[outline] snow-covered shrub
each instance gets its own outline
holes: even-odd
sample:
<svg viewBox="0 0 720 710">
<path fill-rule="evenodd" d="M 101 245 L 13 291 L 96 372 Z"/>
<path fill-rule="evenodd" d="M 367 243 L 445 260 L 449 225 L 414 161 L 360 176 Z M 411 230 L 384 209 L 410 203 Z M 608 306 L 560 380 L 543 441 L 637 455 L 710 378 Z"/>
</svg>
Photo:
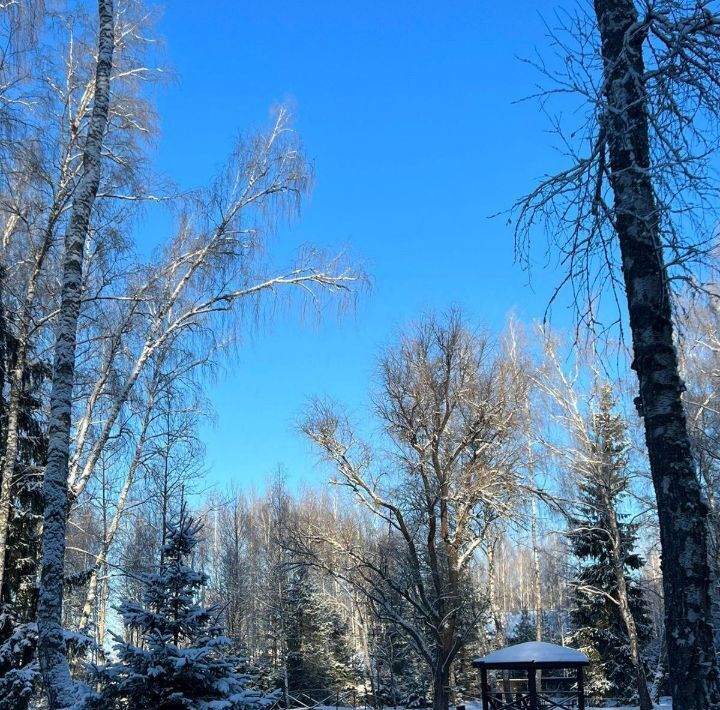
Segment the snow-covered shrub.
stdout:
<svg viewBox="0 0 720 710">
<path fill-rule="evenodd" d="M 3 603 L 0 607 L 0 706 L 20 710 L 27 708 L 37 688 L 39 680 L 39 670 L 35 653 L 37 642 L 37 626 L 33 623 L 24 623 L 20 621 L 10 605 Z"/>
<path fill-rule="evenodd" d="M 262 702 L 262 693 L 248 688 L 249 676 L 242 671 L 243 661 L 230 653 L 230 642 L 218 621 L 220 607 L 205 607 L 197 603 L 198 593 L 207 578 L 184 563 L 197 544 L 200 527 L 183 506 L 177 521 L 168 526 L 167 540 L 158 572 L 143 576 L 146 587 L 141 604 L 126 600 L 117 607 L 123 619 L 126 634 L 137 643 L 116 638 L 115 651 L 116 660 L 91 669 L 91 678 L 100 688 L 87 699 L 87 707 L 167 710 L 187 708 L 202 710 L 228 710 Z"/>
</svg>

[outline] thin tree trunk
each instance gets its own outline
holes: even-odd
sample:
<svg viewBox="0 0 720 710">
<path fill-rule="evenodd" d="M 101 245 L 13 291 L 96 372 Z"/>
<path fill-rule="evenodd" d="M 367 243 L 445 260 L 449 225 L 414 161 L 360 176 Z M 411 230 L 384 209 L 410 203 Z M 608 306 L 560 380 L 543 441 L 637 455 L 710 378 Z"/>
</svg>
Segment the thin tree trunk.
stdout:
<svg viewBox="0 0 720 710">
<path fill-rule="evenodd" d="M 630 606 L 625 576 L 624 563 L 622 556 L 622 544 L 619 527 L 614 507 L 609 499 L 604 501 L 607 509 L 610 528 L 614 573 L 618 591 L 618 603 L 628 636 L 631 659 L 635 672 L 639 703 L 639 710 L 652 710 L 653 705 L 648 688 L 644 665 L 640 650 L 636 624 Z"/>
<path fill-rule="evenodd" d="M 103 565 L 103 577 L 101 581 L 101 594 L 100 607 L 98 617 L 98 636 L 99 658 L 101 662 L 105 661 L 104 643 L 106 631 L 106 627 L 107 605 L 109 593 L 109 567 L 107 561 Z"/>
<path fill-rule="evenodd" d="M 543 631 L 543 612 L 540 563 L 539 558 L 539 551 L 537 533 L 537 502 L 534 494 L 530 496 L 531 510 L 531 538 L 533 569 L 533 598 L 535 613 L 535 641 L 542 641 Z M 528 447 L 530 482 L 533 492 L 536 488 L 534 459 L 531 445 L 528 440 Z"/>
<path fill-rule="evenodd" d="M 628 635 L 631 659 L 634 666 L 639 702 L 639 710 L 652 710 L 653 706 L 648 688 L 644 665 L 640 651 L 636 625 L 630 609 L 624 575 L 622 573 L 618 579 L 618 595 L 620 610 Z"/>
<path fill-rule="evenodd" d="M 389 645 L 389 661 L 390 685 L 392 692 L 392 703 L 394 708 L 397 708 L 398 704 L 396 683 L 394 669 L 396 660 L 395 658 L 394 645 L 391 637 Z"/>
<path fill-rule="evenodd" d="M 82 173 L 74 199 L 70 220 L 65 239 L 61 302 L 55 351 L 50 408 L 48 459 L 44 481 L 44 514 L 42 544 L 42 566 L 38 612 L 38 653 L 43 680 L 50 710 L 72 708 L 75 702 L 75 694 L 69 668 L 62 622 L 65 542 L 68 502 L 68 488 L 67 484 L 77 329 L 80 306 L 84 252 L 92 210 L 99 185 L 101 170 L 101 149 L 107 124 L 110 101 L 110 81 L 114 43 L 113 0 L 98 0 L 99 29 L 94 101 L 83 156 Z"/>
<path fill-rule="evenodd" d="M 289 701 L 290 691 L 289 682 L 288 663 L 287 634 L 285 624 L 286 615 L 285 610 L 283 586 L 281 578 L 278 588 L 278 598 L 280 606 L 280 652 L 282 655 L 283 689 L 285 708 L 290 708 Z"/>
<path fill-rule="evenodd" d="M 495 552 L 496 538 L 493 538 L 488 544 L 488 594 L 491 611 L 495 628 L 495 634 L 494 645 L 496 649 L 502 648 L 506 643 L 506 633 L 502 617 L 502 611 L 499 609 L 496 597 L 496 575 L 497 573 Z M 510 700 L 512 694 L 508 671 L 502 671 L 502 680 L 503 694 L 506 701 Z"/>
<path fill-rule="evenodd" d="M 717 501 L 710 471 L 711 464 L 705 464 L 702 446 L 698 454 L 698 466 L 708 504 L 708 556 L 711 578 L 711 602 L 713 610 L 714 627 L 716 627 L 720 609 L 720 519 Z M 697 421 L 693 426 L 698 427 Z"/>
<path fill-rule="evenodd" d="M 90 619 L 97 595 L 98 580 L 100 571 L 107 561 L 107 556 L 111 547 L 121 519 L 124 513 L 126 500 L 133 481 L 135 472 L 137 468 L 137 462 L 133 461 L 129 472 L 118 499 L 117 507 L 104 538 L 102 546 L 95 558 L 81 617 L 79 625 L 79 629 L 86 629 Z"/>
<path fill-rule="evenodd" d="M 359 637 L 363 655 L 364 676 L 365 682 L 370 685 L 370 692 L 374 701 L 376 697 L 372 672 L 372 657 L 370 653 L 367 628 L 358 602 L 356 605 L 357 613 L 357 621 L 359 629 Z"/>
<path fill-rule="evenodd" d="M 604 122 L 610 161 L 610 180 L 614 195 L 615 226 L 620 246 L 634 352 L 633 367 L 638 374 L 640 394 L 637 400 L 644 423 L 650 466 L 657 500 L 661 543 L 668 654 L 674 707 L 680 710 L 702 710 L 720 706 L 720 690 L 711 623 L 706 523 L 707 511 L 696 474 L 681 396 L 683 389 L 674 342 L 669 286 L 663 255 L 657 207 L 651 176 L 646 87 L 644 83 L 643 34 L 634 0 L 593 0 L 601 38 L 605 71 L 604 90 L 608 106 Z"/>
<path fill-rule="evenodd" d="M 96 598 L 99 572 L 103 566 L 107 564 L 107 556 L 112 545 L 125 509 L 127 498 L 132 487 L 142 456 L 148 429 L 150 425 L 154 400 L 154 394 L 151 390 L 146 404 L 144 417 L 135 450 L 122 488 L 119 494 L 115 511 L 109 525 L 105 531 L 102 547 L 95 558 L 79 626 L 80 629 L 85 629 L 89 621 Z M 157 380 L 152 385 L 157 386 Z M 163 520 L 163 526 L 167 522 Z"/>
<path fill-rule="evenodd" d="M 18 422 L 20 401 L 30 342 L 32 311 L 42 270 L 56 234 L 55 230 L 70 192 L 69 159 L 71 150 L 69 145 L 62 160 L 54 199 L 42 239 L 35 253 L 35 257 L 22 305 L 18 329 L 16 359 L 10 375 L 10 389 L 8 401 L 5 450 L 2 460 L 2 467 L 0 491 L 0 590 L 4 582 L 4 572 L 10 511 L 10 502 L 12 479 L 18 451 Z M 14 217 L 10 222 L 6 230 L 5 237 L 9 237 L 18 218 Z M 84 112 L 78 109 L 78 119 Z M 8 246 L 3 243 L 3 250 Z"/>
<path fill-rule="evenodd" d="M 9 399 L 7 407 L 7 426 L 5 454 L 2 463 L 0 491 L 0 590 L 2 590 L 5 580 L 5 562 L 7 550 L 7 542 L 10 517 L 12 486 L 18 447 L 18 422 L 23 375 L 25 367 L 25 349 L 21 344 L 15 365 L 11 371 Z"/>
<path fill-rule="evenodd" d="M 537 502 L 534 495 L 531 495 L 531 536 L 533 571 L 533 599 L 535 611 L 534 617 L 535 633 L 535 640 L 541 643 L 543 635 L 543 614 L 539 556 L 537 533 Z M 536 677 L 536 687 L 539 694 L 542 690 L 542 671 L 538 669 L 535 673 Z M 534 463 L 532 459 L 532 453 L 530 453 L 531 484 L 534 491 L 535 486 Z M 643 708 L 640 710 L 647 710 Z"/>
</svg>

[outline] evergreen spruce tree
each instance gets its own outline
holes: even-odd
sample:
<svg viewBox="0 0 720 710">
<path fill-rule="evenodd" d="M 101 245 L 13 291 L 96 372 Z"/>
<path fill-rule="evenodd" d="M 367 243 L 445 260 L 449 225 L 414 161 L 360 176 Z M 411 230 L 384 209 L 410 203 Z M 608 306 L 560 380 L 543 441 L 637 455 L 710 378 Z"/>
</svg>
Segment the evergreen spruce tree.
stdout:
<svg viewBox="0 0 720 710">
<path fill-rule="evenodd" d="M 645 561 L 634 550 L 637 538 L 637 527 L 618 509 L 629 487 L 626 426 L 622 417 L 614 413 L 615 403 L 609 387 L 603 387 L 600 393 L 598 408 L 592 418 L 590 451 L 587 456 L 592 465 L 579 466 L 578 481 L 580 501 L 571 520 L 570 544 L 572 553 L 578 561 L 575 579 L 571 583 L 571 617 L 574 639 L 592 661 L 588 671 L 588 692 L 597 697 L 615 697 L 627 702 L 637 700 L 637 680 L 630 654 L 629 635 L 617 601 L 619 592 L 614 566 L 612 528 L 618 530 L 619 546 L 629 606 L 635 623 L 641 648 L 645 646 L 650 637 L 650 623 L 647 604 L 635 578 Z"/>
<path fill-rule="evenodd" d="M 35 622 L 42 516 L 42 471 L 46 461 L 47 439 L 42 418 L 42 384 L 49 376 L 49 365 L 30 356 L 24 370 L 23 385 L 19 400 L 17 437 L 18 449 L 11 482 L 8 527 L 8 548 L 6 552 L 2 587 L 0 591 L 0 706 L 21 710 L 27 708 L 39 681 L 39 672 L 36 655 L 37 629 Z M 13 333 L 12 318 L 8 318 L 3 304 L 2 291 L 4 273 L 0 273 L 0 450 L 5 451 L 7 435 L 7 412 L 5 394 L 9 388 L 10 373 L 17 363 L 18 340 Z"/>
<path fill-rule="evenodd" d="M 454 705 L 464 704 L 465 700 L 473 700 L 481 697 L 482 689 L 480 675 L 477 669 L 473 665 L 473 661 L 480 656 L 484 655 L 482 648 L 479 643 L 475 642 L 467 645 L 456 657 L 453 663 L 451 681 L 451 685 L 453 693 L 452 698 Z"/>
<path fill-rule="evenodd" d="M 12 605 L 3 603 L 0 607 L 0 675 L 0 708 L 23 710 L 29 706 L 39 682 L 39 670 L 36 658 L 37 628 L 34 623 L 25 622 L 16 614 Z"/>
<path fill-rule="evenodd" d="M 536 640 L 536 633 L 534 616 L 529 610 L 524 608 L 521 612 L 520 618 L 512 633 L 509 640 L 511 644 L 517 644 Z"/>
<path fill-rule="evenodd" d="M 537 641 L 536 632 L 535 613 L 523 607 L 519 618 L 508 639 L 510 644 L 517 644 L 526 642 Z M 549 611 L 544 611 L 541 618 L 542 626 L 542 640 L 546 642 L 557 643 L 561 644 L 563 640 L 559 631 L 561 621 L 557 612 Z"/>
<path fill-rule="evenodd" d="M 398 706 L 405 708 L 427 708 L 430 703 L 432 680 L 426 665 L 412 649 L 408 648 L 408 652 L 402 663 L 397 665 L 394 676 L 398 687 L 393 689 L 393 694 L 397 699 Z"/>
<path fill-rule="evenodd" d="M 12 542 L 7 551 L 2 597 L 4 601 L 13 604 L 20 618 L 26 621 L 34 621 L 37 603 L 37 582 L 40 559 L 40 543 L 42 524 L 42 474 L 47 452 L 47 438 L 41 414 L 42 406 L 40 388 L 49 375 L 47 363 L 37 362 L 27 365 L 21 397 L 18 427 L 18 453 L 11 490 L 11 508 L 9 522 L 9 538 Z"/>
<path fill-rule="evenodd" d="M 450 696 L 451 704 L 456 706 L 464 704 L 466 700 L 473 700 L 482 696 L 480 675 L 473 665 L 473 661 L 486 653 L 488 638 L 487 629 L 497 629 L 489 602 L 489 598 L 468 574 L 463 581 L 463 593 L 466 603 L 462 619 L 463 627 L 467 630 L 463 647 L 453 660 L 450 681 L 451 692 Z"/>
<path fill-rule="evenodd" d="M 101 691 L 90 697 L 88 703 L 89 707 L 170 710 L 187 708 L 221 710 L 244 707 L 258 700 L 259 693 L 245 688 L 249 677 L 239 671 L 243 661 L 229 654 L 230 642 L 217 622 L 220 612 L 219 607 L 203 607 L 196 602 L 199 590 L 206 581 L 206 575 L 195 571 L 185 563 L 197 544 L 200 526 L 188 513 L 183 503 L 177 522 L 168 524 L 163 560 L 158 572 L 144 576 L 146 587 L 142 603 L 125 600 L 118 608 L 130 637 L 141 639 L 138 645 L 117 639 L 115 649 L 117 660 L 94 669 L 94 679 L 101 685 Z"/>
<path fill-rule="evenodd" d="M 289 614 L 286 620 L 288 685 L 292 691 L 303 690 L 340 690 L 354 685 L 358 677 L 348 645 L 348 631 L 338 613 L 320 591 L 315 584 L 307 567 L 297 567 L 292 573 L 287 592 L 287 607 Z"/>
<path fill-rule="evenodd" d="M 432 682 L 425 663 L 419 656 L 416 650 L 409 644 L 406 636 L 398 632 L 397 626 L 376 617 L 372 620 L 370 640 L 371 655 L 370 662 L 370 680 L 374 696 L 369 699 L 374 706 L 413 708 L 427 707 Z"/>
</svg>

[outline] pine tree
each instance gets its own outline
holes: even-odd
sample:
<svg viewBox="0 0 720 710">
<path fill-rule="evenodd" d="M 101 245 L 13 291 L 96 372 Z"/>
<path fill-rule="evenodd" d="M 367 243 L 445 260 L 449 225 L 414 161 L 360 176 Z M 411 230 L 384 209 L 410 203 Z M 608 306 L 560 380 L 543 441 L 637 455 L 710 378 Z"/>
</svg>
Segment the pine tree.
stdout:
<svg viewBox="0 0 720 710">
<path fill-rule="evenodd" d="M 142 603 L 126 600 L 118 606 L 126 630 L 132 638 L 139 638 L 139 645 L 117 639 L 115 649 L 117 661 L 94 668 L 94 676 L 103 689 L 89 700 L 90 707 L 171 710 L 190 708 L 218 710 L 243 707 L 258 699 L 259 694 L 246 688 L 248 676 L 238 671 L 243 661 L 229 654 L 230 641 L 217 621 L 221 611 L 219 607 L 203 607 L 196 602 L 198 594 L 206 579 L 204 574 L 195 571 L 185 563 L 198 543 L 199 524 L 189 515 L 183 504 L 177 522 L 168 524 L 163 560 L 157 573 L 143 576 L 146 587 Z"/>
<path fill-rule="evenodd" d="M 628 629 L 619 604 L 620 592 L 615 566 L 616 555 L 620 556 L 629 610 L 636 628 L 639 645 L 643 648 L 650 637 L 650 623 L 647 605 L 635 576 L 644 564 L 642 557 L 634 551 L 638 528 L 618 509 L 629 487 L 626 426 L 622 417 L 614 413 L 615 402 L 608 386 L 600 391 L 598 410 L 592 418 L 589 464 L 579 465 L 578 480 L 580 499 L 571 522 L 570 549 L 579 562 L 575 579 L 571 582 L 572 619 L 575 639 L 592 662 L 588 672 L 588 691 L 595 696 L 610 696 L 629 701 L 637 699 L 637 677 L 632 659 Z"/>
</svg>

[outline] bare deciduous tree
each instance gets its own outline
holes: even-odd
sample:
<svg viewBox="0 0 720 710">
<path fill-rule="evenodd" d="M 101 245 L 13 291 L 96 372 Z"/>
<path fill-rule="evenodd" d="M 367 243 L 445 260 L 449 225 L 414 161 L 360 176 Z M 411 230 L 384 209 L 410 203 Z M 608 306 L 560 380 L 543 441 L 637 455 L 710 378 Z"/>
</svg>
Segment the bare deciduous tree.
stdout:
<svg viewBox="0 0 720 710">
<path fill-rule="evenodd" d="M 105 357 L 79 420 L 69 475 L 72 499 L 77 499 L 82 493 L 136 383 L 153 354 L 183 340 L 195 339 L 201 351 L 223 345 L 218 334 L 225 329 L 234 340 L 237 322 L 222 317 L 227 315 L 248 316 L 263 297 L 293 289 L 308 297 L 312 305 L 320 305 L 322 293 L 346 294 L 361 277 L 336 258 L 325 261 L 314 251 L 301 253 L 296 263 L 284 271 L 261 262 L 263 240 L 281 213 L 295 207 L 308 186 L 309 173 L 286 110 L 281 109 L 270 131 L 240 144 L 226 170 L 213 187 L 199 196 L 182 217 L 177 234 L 164 249 L 158 264 L 142 268 L 118 299 L 121 305 L 115 332 L 107 339 Z M 119 366 L 126 372 L 121 387 L 108 388 L 108 375 Z M 93 438 L 89 438 L 95 418 L 103 421 Z"/>
<path fill-rule="evenodd" d="M 427 665 L 433 677 L 434 709 L 447 710 L 450 667 L 479 622 L 470 611 L 471 593 L 467 573 L 492 521 L 511 512 L 517 483 L 518 429 L 527 382 L 512 365 L 501 347 L 467 329 L 458 313 L 452 312 L 446 320 L 430 317 L 421 322 L 381 359 L 380 389 L 375 399 L 375 410 L 390 444 L 388 451 L 374 450 L 360 440 L 345 419 L 336 414 L 328 404 L 317 403 L 301 428 L 338 472 L 334 482 L 350 491 L 358 503 L 372 514 L 380 530 L 386 525 L 387 536 L 366 546 L 358 536 L 329 537 L 320 528 L 313 532 L 316 541 L 333 549 L 338 557 L 336 573 L 357 585 L 372 602 L 377 613 L 404 633 Z"/>
<path fill-rule="evenodd" d="M 7 280 L 6 301 L 15 312 L 11 325 L 16 346 L 9 381 L 6 436 L 2 459 L 0 495 L 0 583 L 4 574 L 4 560 L 10 512 L 10 489 L 18 452 L 18 427 L 20 403 L 28 371 L 30 351 L 40 352 L 49 349 L 58 309 L 57 278 L 61 256 L 57 247 L 81 181 L 83 147 L 91 115 L 95 88 L 94 61 L 95 50 L 87 36 L 96 37 L 93 23 L 84 13 L 60 5 L 54 10 L 67 28 L 67 41 L 58 43 L 51 29 L 38 22 L 32 61 L 25 71 L 23 85 L 28 96 L 17 116 L 7 154 L 1 153 L 0 213 L 5 226 L 0 253 Z M 141 86 L 154 76 L 143 64 L 143 51 L 149 40 L 141 36 L 145 15 L 134 0 L 120 0 L 120 20 L 114 39 L 114 65 L 111 78 L 112 98 L 102 150 L 113 157 L 102 171 L 103 190 L 130 193 L 140 201 L 145 195 L 144 162 L 138 142 L 151 135 L 152 113 L 140 96 Z M 94 272 L 116 249 L 112 232 L 104 227 L 109 223 L 117 231 L 128 216 L 121 203 L 100 196 L 93 206 L 94 215 L 84 255 L 83 302 L 96 295 L 89 283 L 98 280 Z M 18 3 L 27 12 L 32 3 Z M 80 310 L 80 324 L 87 307 Z M 98 251 L 104 255 L 95 265 Z"/>
</svg>

